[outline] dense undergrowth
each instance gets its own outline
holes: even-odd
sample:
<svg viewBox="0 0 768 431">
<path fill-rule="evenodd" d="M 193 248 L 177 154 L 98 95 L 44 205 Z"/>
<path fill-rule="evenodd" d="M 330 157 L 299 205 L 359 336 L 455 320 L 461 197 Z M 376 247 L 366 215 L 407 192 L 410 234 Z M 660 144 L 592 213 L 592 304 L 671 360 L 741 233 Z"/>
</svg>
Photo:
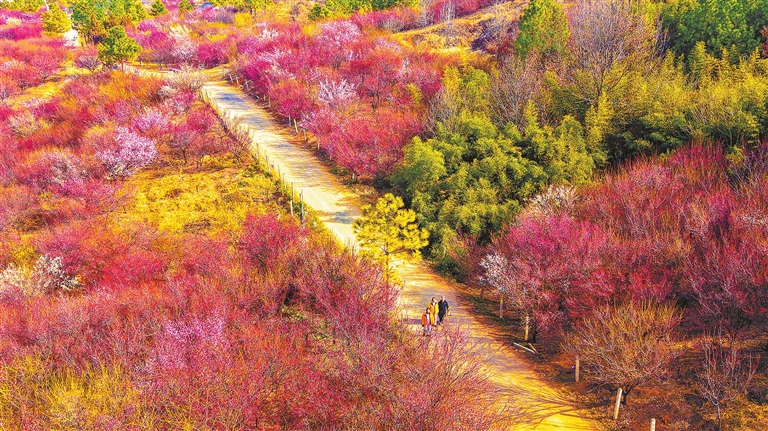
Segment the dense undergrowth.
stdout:
<svg viewBox="0 0 768 431">
<path fill-rule="evenodd" d="M 767 283 L 765 271 L 766 255 L 766 178 L 764 145 L 739 157 L 726 157 L 720 149 L 699 146 L 679 151 L 660 162 L 639 161 L 591 186 L 573 190 L 555 188 L 539 197 L 489 250 L 506 257 L 518 289 L 527 291 L 519 306 L 530 311 L 537 325 L 545 330 L 563 331 L 577 324 L 589 311 L 603 304 L 632 301 L 671 302 L 684 309 L 683 330 L 690 333 L 718 326 L 732 331 L 763 326 L 767 304 L 761 288 Z"/>
</svg>

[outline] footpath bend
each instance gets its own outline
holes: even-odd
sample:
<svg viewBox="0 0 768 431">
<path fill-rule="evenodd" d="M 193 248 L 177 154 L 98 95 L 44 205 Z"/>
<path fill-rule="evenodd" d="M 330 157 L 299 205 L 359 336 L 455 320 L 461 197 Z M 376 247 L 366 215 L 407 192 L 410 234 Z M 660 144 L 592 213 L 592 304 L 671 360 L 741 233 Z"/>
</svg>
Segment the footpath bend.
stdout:
<svg viewBox="0 0 768 431">
<path fill-rule="evenodd" d="M 468 329 L 471 339 L 487 353 L 484 367 L 490 378 L 499 388 L 500 392 L 520 413 L 515 430 L 600 430 L 597 424 L 586 419 L 550 385 L 530 369 L 503 340 L 504 336 L 494 333 L 494 329 L 481 323 L 468 312 L 470 306 L 459 297 L 455 288 L 448 280 L 435 273 L 426 263 L 403 263 L 398 269 L 405 284 L 399 299 L 404 321 L 416 331 L 421 331 L 420 316 L 432 296 L 444 295 L 452 308 L 451 319 Z M 359 208 L 361 200 L 308 149 L 292 143 L 286 131 L 279 128 L 266 111 L 258 105 L 245 93 L 217 76 L 206 81 L 201 90 L 219 116 L 237 120 L 246 128 L 252 140 L 252 148 L 263 161 L 268 157 L 270 169 L 279 174 L 288 186 L 292 184 L 297 196 L 301 193 L 305 203 L 311 207 L 323 223 L 346 245 L 357 244 L 352 227 L 354 220 L 362 214 Z"/>
</svg>

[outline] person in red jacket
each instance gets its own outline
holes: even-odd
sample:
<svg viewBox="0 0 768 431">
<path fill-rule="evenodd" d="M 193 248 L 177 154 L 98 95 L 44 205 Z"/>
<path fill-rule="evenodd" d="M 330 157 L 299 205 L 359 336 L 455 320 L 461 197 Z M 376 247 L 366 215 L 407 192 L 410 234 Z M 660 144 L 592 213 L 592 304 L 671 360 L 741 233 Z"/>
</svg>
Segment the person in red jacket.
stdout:
<svg viewBox="0 0 768 431">
<path fill-rule="evenodd" d="M 427 307 L 425 312 L 422 316 L 422 321 L 421 321 L 423 329 L 423 336 L 431 336 L 432 332 L 432 326 L 431 307 Z"/>
</svg>

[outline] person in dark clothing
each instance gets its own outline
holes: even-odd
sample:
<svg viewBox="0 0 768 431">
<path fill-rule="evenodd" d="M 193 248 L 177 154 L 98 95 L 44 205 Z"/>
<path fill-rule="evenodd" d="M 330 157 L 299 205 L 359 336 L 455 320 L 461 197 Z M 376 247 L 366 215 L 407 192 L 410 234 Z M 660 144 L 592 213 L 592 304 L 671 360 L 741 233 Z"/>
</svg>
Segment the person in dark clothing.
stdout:
<svg viewBox="0 0 768 431">
<path fill-rule="evenodd" d="M 450 311 L 450 307 L 447 301 L 444 297 L 445 296 L 441 296 L 441 298 L 439 302 L 438 303 L 438 316 L 437 324 L 441 324 L 443 321 L 446 314 Z"/>
</svg>

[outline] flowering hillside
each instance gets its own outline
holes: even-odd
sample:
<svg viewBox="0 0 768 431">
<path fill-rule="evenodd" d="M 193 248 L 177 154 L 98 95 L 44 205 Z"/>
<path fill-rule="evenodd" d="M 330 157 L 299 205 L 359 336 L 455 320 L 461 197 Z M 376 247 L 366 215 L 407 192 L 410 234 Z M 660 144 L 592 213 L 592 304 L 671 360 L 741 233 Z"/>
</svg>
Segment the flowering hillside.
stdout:
<svg viewBox="0 0 768 431">
<path fill-rule="evenodd" d="M 412 251 L 469 286 L 443 281 L 432 286 L 464 292 L 486 319 L 500 355 L 508 347 L 536 357 L 547 375 L 585 395 L 573 405 L 602 419 L 608 398 L 616 395 L 613 420 L 605 418 L 605 429 L 645 429 L 652 418 L 665 429 L 760 429 L 768 416 L 767 289 L 768 8 L 765 1 L 539 0 L 499 2 L 484 0 L 151 0 L 70 1 L 10 0 L 0 10 L 0 428 L 40 430 L 59 429 L 504 429 L 509 411 L 500 400 L 464 332 L 452 327 L 432 337 L 414 337 L 398 319 L 389 264 Z M 313 218 L 294 218 L 295 202 L 249 152 L 274 136 L 295 158 L 277 162 L 309 183 L 322 183 L 319 173 L 284 165 L 320 155 L 368 198 L 335 214 L 363 240 L 361 256 L 339 249 Z M 505 387 L 513 383 L 519 363 L 490 363 Z M 322 194 L 320 206 L 346 193 L 340 181 Z M 262 106 L 288 128 L 275 131 Z M 563 415 L 537 403 L 547 420 Z M 198 97 L 204 87 L 219 113 Z M 316 149 L 319 155 L 288 146 L 290 142 Z M 356 206 L 362 206 L 364 216 L 352 227 Z M 364 259 L 375 255 L 387 268 Z M 370 207 L 379 192 L 387 198 Z"/>
<path fill-rule="evenodd" d="M 490 429 L 499 418 L 490 408 L 496 400 L 491 391 L 461 333 L 448 333 L 434 343 L 407 336 L 391 320 L 396 292 L 376 267 L 340 250 L 328 237 L 301 225 L 279 206 L 274 183 L 263 176 L 207 105 L 199 101 L 194 91 L 178 81 L 164 81 L 108 71 L 73 79 L 51 100 L 19 107 L 2 106 L 0 176 L 0 362 L 0 421 L 11 429 L 304 429 L 321 425 L 355 430 L 367 423 L 378 423 L 387 428 L 419 428 L 439 420 L 462 429 Z M 425 355 L 437 358 L 428 362 L 416 359 Z"/>
</svg>

